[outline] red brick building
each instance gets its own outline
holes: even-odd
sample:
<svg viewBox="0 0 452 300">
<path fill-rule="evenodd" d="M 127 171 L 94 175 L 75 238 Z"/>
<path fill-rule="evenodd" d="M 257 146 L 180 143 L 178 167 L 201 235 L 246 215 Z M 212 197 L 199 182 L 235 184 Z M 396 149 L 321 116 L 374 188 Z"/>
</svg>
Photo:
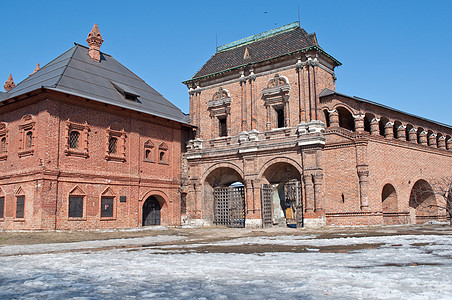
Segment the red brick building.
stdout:
<svg viewBox="0 0 452 300">
<path fill-rule="evenodd" d="M 26 79 L 15 86 L 11 75 L 5 85 L 5 93 L 0 93 L 0 223 L 1 229 L 74 229 L 97 228 L 127 228 L 145 225 L 179 225 L 181 220 L 180 193 L 180 159 L 192 126 L 188 124 L 188 117 L 141 79 L 109 55 L 101 52 L 102 37 L 96 24 L 87 39 L 89 46 L 76 45 L 43 67 L 39 67 Z"/>
<path fill-rule="evenodd" d="M 183 167 L 183 191 L 184 207 L 183 222 L 191 224 L 221 224 L 230 226 L 313 225 L 407 224 L 446 219 L 445 211 L 436 207 L 443 199 L 434 194 L 432 183 L 445 176 L 452 177 L 452 127 L 409 114 L 361 98 L 346 96 L 335 91 L 335 68 L 341 64 L 320 47 L 315 34 L 309 34 L 295 23 L 219 47 L 216 52 L 186 84 L 190 95 L 190 122 L 197 126 L 196 139 L 190 140 Z M 414 192 L 420 188 L 426 193 L 421 197 L 415 197 Z"/>
</svg>

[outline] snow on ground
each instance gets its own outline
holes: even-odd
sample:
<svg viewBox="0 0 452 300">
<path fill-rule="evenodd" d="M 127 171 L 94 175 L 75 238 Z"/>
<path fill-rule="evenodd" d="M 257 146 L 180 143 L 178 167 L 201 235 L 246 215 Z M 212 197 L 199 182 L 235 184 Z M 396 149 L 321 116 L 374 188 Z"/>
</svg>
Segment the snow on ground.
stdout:
<svg viewBox="0 0 452 300">
<path fill-rule="evenodd" d="M 170 250 L 160 253 L 151 247 L 145 248 L 120 249 L 11 256 L 0 257 L 0 299 L 200 299 L 434 299 L 452 299 L 452 238 L 447 235 L 432 235 L 404 236 L 383 237 L 360 237 L 329 239 L 316 239 L 311 237 L 291 236 L 244 238 L 209 244 L 219 246 L 233 243 L 237 245 L 252 244 L 256 246 L 281 243 L 285 245 L 292 243 L 314 247 L 329 245 L 352 245 L 382 243 L 380 247 L 341 253 L 307 252 L 303 253 L 279 252 L 252 254 L 178 252 Z M 159 236 L 150 239 L 163 238 Z"/>
<path fill-rule="evenodd" d="M 0 255 L 11 255 L 24 254 L 41 253 L 56 252 L 72 250 L 93 249 L 113 247 L 145 245 L 166 242 L 172 242 L 184 239 L 184 237 L 172 235 L 159 235 L 157 236 L 151 236 L 134 238 L 99 240 L 79 242 L 63 243 L 42 244 L 38 244 L 15 246 L 4 246 L 0 247 Z"/>
</svg>

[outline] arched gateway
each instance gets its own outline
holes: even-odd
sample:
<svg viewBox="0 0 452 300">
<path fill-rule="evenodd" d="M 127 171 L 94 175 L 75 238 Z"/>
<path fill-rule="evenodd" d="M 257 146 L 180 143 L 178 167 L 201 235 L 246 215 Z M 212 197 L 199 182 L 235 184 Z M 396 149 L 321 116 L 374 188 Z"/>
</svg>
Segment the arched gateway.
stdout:
<svg viewBox="0 0 452 300">
<path fill-rule="evenodd" d="M 243 179 L 237 171 L 228 167 L 219 167 L 209 173 L 205 180 L 204 191 L 205 204 L 212 213 L 213 210 L 213 218 L 214 224 L 223 225 L 230 227 L 245 227 L 245 189 L 243 183 Z M 209 206 L 213 203 L 213 207 Z"/>
<path fill-rule="evenodd" d="M 264 172 L 262 178 L 266 183 L 262 184 L 261 190 L 262 208 L 262 218 L 263 226 L 266 227 L 275 225 L 284 226 L 302 227 L 303 223 L 303 207 L 301 183 L 301 174 L 294 166 L 286 162 L 276 162 L 268 167 Z"/>
<path fill-rule="evenodd" d="M 160 225 L 161 219 L 161 205 L 158 200 L 156 196 L 151 196 L 146 199 L 146 200 L 143 205 L 142 214 L 142 226 Z"/>
</svg>

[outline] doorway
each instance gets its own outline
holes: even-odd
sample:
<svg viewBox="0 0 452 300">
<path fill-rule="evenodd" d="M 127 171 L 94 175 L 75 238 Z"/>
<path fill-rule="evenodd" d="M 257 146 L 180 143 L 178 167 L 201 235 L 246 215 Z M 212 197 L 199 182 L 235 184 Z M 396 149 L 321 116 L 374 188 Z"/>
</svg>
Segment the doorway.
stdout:
<svg viewBox="0 0 452 300">
<path fill-rule="evenodd" d="M 142 226 L 147 226 L 160 225 L 161 213 L 161 206 L 159 202 L 154 196 L 149 196 L 143 205 L 143 209 Z"/>
</svg>

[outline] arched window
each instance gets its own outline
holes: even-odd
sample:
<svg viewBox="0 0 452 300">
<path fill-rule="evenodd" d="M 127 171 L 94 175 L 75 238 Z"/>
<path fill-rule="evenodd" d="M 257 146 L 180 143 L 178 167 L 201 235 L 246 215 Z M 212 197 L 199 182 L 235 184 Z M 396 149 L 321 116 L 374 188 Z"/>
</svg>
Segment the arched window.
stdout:
<svg viewBox="0 0 452 300">
<path fill-rule="evenodd" d="M 355 125 L 353 116 L 351 112 L 346 109 L 342 107 L 338 107 L 337 110 L 337 111 L 339 115 L 339 126 L 343 128 L 347 129 L 351 131 L 355 131 Z"/>
<path fill-rule="evenodd" d="M 26 138 L 25 145 L 26 148 L 31 148 L 32 146 L 33 135 L 32 131 L 28 131 L 26 134 Z"/>
<path fill-rule="evenodd" d="M 324 115 L 326 127 L 330 127 L 330 114 L 328 110 L 326 109 L 323 110 L 324 114 Z"/>
<path fill-rule="evenodd" d="M 70 132 L 69 137 L 69 148 L 76 149 L 80 148 L 79 147 L 80 132 L 74 130 Z"/>
<path fill-rule="evenodd" d="M 169 163 L 168 154 L 168 149 L 169 149 L 167 144 L 163 142 L 159 145 L 158 154 L 159 152 L 159 163 L 167 164 Z"/>
<path fill-rule="evenodd" d="M 154 150 L 154 144 L 149 138 L 144 144 L 144 161 L 151 162 L 153 162 L 155 158 L 154 154 L 153 156 Z"/>
</svg>

